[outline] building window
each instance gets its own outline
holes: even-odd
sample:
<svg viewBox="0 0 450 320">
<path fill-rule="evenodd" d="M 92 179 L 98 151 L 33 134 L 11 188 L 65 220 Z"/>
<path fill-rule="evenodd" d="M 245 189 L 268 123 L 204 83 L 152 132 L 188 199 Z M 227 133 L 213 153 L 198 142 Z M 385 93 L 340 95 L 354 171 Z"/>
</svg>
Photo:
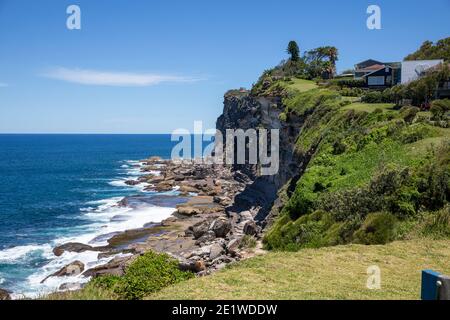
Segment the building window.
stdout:
<svg viewBox="0 0 450 320">
<path fill-rule="evenodd" d="M 385 77 L 383 76 L 369 76 L 368 79 L 368 85 L 371 86 L 383 86 L 385 83 Z"/>
</svg>

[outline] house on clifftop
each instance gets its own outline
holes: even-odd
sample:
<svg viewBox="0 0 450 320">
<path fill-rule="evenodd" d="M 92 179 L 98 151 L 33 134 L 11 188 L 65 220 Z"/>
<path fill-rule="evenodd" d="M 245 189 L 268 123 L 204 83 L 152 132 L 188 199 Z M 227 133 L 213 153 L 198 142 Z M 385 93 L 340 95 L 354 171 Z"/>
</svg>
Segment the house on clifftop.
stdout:
<svg viewBox="0 0 450 320">
<path fill-rule="evenodd" d="M 359 63 L 355 65 L 355 79 L 363 79 L 365 82 L 365 86 L 369 88 L 378 88 L 382 89 L 393 86 L 401 82 L 401 62 L 388 62 L 386 63 L 371 59 Z"/>
</svg>

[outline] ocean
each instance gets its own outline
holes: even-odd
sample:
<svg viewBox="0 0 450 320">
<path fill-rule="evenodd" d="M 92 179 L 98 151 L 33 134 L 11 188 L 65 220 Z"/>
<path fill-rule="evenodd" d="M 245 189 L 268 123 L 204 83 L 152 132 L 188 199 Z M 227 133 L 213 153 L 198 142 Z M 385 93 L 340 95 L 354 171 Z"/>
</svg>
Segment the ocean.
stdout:
<svg viewBox="0 0 450 320">
<path fill-rule="evenodd" d="M 116 203 L 125 196 L 145 194 L 150 198 L 157 193 L 145 191 L 140 185 L 132 187 L 123 183 L 128 179 L 138 177 L 141 173 L 139 160 L 154 156 L 170 158 L 172 148 L 177 142 L 171 142 L 170 135 L 0 135 L 0 287 L 12 292 L 14 297 L 32 297 L 54 291 L 63 283 L 72 282 L 86 282 L 85 278 L 81 276 L 70 278 L 51 278 L 41 285 L 41 280 L 74 260 L 79 260 L 86 264 L 86 269 L 106 262 L 110 259 L 98 261 L 96 252 L 72 253 L 66 252 L 60 257 L 55 257 L 51 250 L 57 245 L 68 242 L 80 242 L 95 245 L 105 244 L 105 239 L 99 236 L 119 231 L 141 227 L 150 222 L 159 222 L 174 213 L 173 207 L 150 205 L 136 209 L 116 207 Z M 119 215 L 121 219 L 113 219 Z"/>
</svg>

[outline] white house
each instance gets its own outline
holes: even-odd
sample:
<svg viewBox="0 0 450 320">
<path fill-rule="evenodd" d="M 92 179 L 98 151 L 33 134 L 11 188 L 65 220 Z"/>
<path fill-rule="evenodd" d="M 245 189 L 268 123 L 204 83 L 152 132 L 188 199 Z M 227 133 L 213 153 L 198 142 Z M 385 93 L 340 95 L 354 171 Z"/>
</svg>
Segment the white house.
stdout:
<svg viewBox="0 0 450 320">
<path fill-rule="evenodd" d="M 444 62 L 443 58 L 438 60 L 424 60 L 406 61 L 402 62 L 401 73 L 401 84 L 405 84 L 418 79 L 425 71 L 440 64 Z"/>
</svg>

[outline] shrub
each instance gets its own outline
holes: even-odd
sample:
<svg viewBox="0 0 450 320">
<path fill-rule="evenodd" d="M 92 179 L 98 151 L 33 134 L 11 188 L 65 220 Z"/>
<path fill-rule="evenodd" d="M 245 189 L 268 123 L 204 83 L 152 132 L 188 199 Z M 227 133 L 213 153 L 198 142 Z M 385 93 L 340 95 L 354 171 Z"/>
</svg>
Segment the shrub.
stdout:
<svg viewBox="0 0 450 320">
<path fill-rule="evenodd" d="M 450 238 L 450 206 L 448 205 L 439 211 L 431 214 L 428 218 L 425 225 L 423 230 L 423 234 L 427 236 L 432 236 L 436 238 Z"/>
<path fill-rule="evenodd" d="M 339 93 L 343 96 L 352 97 L 360 97 L 364 92 L 364 90 L 360 88 L 347 88 L 345 87 L 340 90 L 339 89 Z"/>
<path fill-rule="evenodd" d="M 396 232 L 396 228 L 397 220 L 392 214 L 383 212 L 376 213 L 372 213 L 367 216 L 362 226 L 354 234 L 354 240 L 359 243 L 370 245 L 375 244 L 385 244 L 395 239 Z"/>
<path fill-rule="evenodd" d="M 430 110 L 432 114 L 432 120 L 439 121 L 443 120 L 445 119 L 448 112 L 450 112 L 450 99 L 445 99 L 443 100 L 436 100 L 432 102 L 432 105 Z"/>
<path fill-rule="evenodd" d="M 160 254 L 152 252 L 148 252 L 137 258 L 126 270 L 125 275 L 121 277 L 115 276 L 103 276 L 92 280 L 92 285 L 113 291 L 120 299 L 135 300 L 141 299 L 148 294 L 158 291 L 166 286 L 186 280 L 195 276 L 191 273 L 182 271 L 178 268 L 178 262 L 166 254 Z"/>
<path fill-rule="evenodd" d="M 245 235 L 242 239 L 239 245 L 239 248 L 245 248 L 252 249 L 256 247 L 257 243 L 257 242 L 254 236 L 249 235 Z"/>
<path fill-rule="evenodd" d="M 360 88 L 365 86 L 365 81 L 362 79 L 347 79 L 343 78 L 345 79 L 335 79 L 330 81 L 330 83 L 338 86 L 341 88 Z"/>
<path fill-rule="evenodd" d="M 361 97 L 361 101 L 367 103 L 382 103 L 383 101 L 383 97 L 381 92 L 377 91 L 369 91 Z"/>
<path fill-rule="evenodd" d="M 400 116 L 404 119 L 406 123 L 411 124 L 415 118 L 418 112 L 420 111 L 419 108 L 410 106 L 407 106 L 400 109 Z"/>
</svg>

